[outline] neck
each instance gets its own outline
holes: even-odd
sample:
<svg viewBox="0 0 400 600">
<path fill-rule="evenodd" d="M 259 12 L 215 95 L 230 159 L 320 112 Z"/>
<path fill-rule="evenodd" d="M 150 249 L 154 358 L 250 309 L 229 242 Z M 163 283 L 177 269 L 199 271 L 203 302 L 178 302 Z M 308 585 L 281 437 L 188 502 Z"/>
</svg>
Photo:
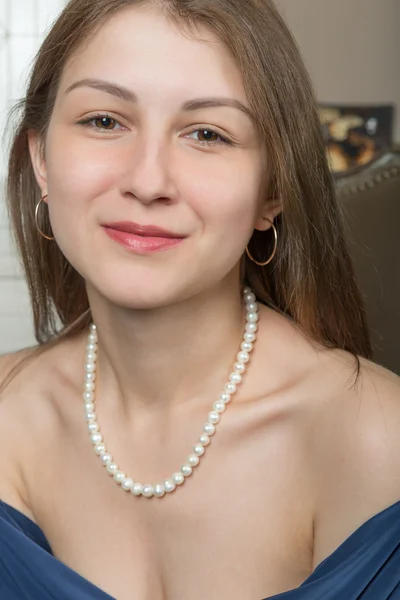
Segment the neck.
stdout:
<svg viewBox="0 0 400 600">
<path fill-rule="evenodd" d="M 188 402 L 203 402 L 219 394 L 227 380 L 240 347 L 244 329 L 245 318 L 240 283 L 234 285 L 225 283 L 211 290 L 175 304 L 156 309 L 126 310 L 110 305 L 91 292 L 92 315 L 97 326 L 98 342 L 98 387 L 102 396 L 122 404 L 126 413 L 153 410 L 166 410 Z"/>
</svg>

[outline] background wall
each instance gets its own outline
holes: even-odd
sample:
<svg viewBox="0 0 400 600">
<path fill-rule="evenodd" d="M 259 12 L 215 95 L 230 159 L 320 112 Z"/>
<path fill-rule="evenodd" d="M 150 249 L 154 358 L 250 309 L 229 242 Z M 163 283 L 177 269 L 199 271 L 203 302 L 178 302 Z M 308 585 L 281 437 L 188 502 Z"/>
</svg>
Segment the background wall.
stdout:
<svg viewBox="0 0 400 600">
<path fill-rule="evenodd" d="M 319 102 L 365 103 L 394 103 L 400 112 L 400 0 L 275 0 L 277 4 L 296 37 L 315 85 Z M 400 142 L 400 115 L 397 115 L 395 137 L 396 141 Z"/>
<path fill-rule="evenodd" d="M 276 0 L 298 41 L 315 84 L 319 100 L 325 102 L 385 103 L 394 101 L 400 109 L 400 74 L 397 66 L 400 56 L 400 0 Z M 26 79 L 30 64 L 47 28 L 62 8 L 66 0 L 0 0 L 0 132 L 5 130 L 7 109 L 24 94 Z M 0 353 L 13 350 L 33 343 L 31 317 L 26 288 L 11 248 L 3 201 L 0 192 Z M 0 185 L 5 173 L 5 154 L 7 146 L 3 142 L 0 157 Z M 397 122 L 396 137 L 400 142 L 400 118 Z"/>
</svg>

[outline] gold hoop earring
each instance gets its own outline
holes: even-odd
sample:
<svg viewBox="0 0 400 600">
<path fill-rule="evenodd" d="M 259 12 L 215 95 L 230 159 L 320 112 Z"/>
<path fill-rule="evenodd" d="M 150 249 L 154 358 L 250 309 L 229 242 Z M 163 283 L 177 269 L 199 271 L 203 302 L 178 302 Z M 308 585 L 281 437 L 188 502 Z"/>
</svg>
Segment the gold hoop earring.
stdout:
<svg viewBox="0 0 400 600">
<path fill-rule="evenodd" d="M 270 219 L 266 218 L 265 219 L 270 222 L 272 228 L 274 233 L 274 247 L 272 252 L 271 255 L 268 260 L 264 262 L 257 262 L 251 254 L 248 248 L 248 244 L 246 247 L 246 253 L 247 255 L 251 260 L 253 262 L 257 265 L 262 267 L 268 265 L 272 261 L 275 256 L 277 251 L 278 241 L 278 235 L 277 230 L 274 224 Z"/>
<path fill-rule="evenodd" d="M 56 239 L 53 237 L 47 236 L 47 235 L 43 233 L 39 225 L 38 218 L 39 209 L 43 201 L 44 202 L 48 197 L 48 195 L 44 195 L 41 199 L 37 204 L 35 210 L 35 221 L 36 227 L 40 235 L 45 239 L 50 241 L 54 241 Z"/>
</svg>

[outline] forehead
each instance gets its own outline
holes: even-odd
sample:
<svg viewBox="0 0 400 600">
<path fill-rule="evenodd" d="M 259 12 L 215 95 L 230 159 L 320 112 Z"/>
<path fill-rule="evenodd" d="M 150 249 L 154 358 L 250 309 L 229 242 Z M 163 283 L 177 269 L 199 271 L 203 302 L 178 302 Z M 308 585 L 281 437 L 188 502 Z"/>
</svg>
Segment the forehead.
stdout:
<svg viewBox="0 0 400 600">
<path fill-rule="evenodd" d="M 127 86 L 136 91 L 138 85 L 150 86 L 153 91 L 162 90 L 170 90 L 172 94 L 209 95 L 209 92 L 234 95 L 238 100 L 246 101 L 246 96 L 241 75 L 233 57 L 226 46 L 209 30 L 203 27 L 196 27 L 196 33 L 190 35 L 164 16 L 162 12 L 153 7 L 143 6 L 125 9 L 112 16 L 77 52 L 67 63 L 61 79 L 61 89 L 65 89 L 75 81 L 82 78 L 92 78 L 107 79 Z"/>
</svg>

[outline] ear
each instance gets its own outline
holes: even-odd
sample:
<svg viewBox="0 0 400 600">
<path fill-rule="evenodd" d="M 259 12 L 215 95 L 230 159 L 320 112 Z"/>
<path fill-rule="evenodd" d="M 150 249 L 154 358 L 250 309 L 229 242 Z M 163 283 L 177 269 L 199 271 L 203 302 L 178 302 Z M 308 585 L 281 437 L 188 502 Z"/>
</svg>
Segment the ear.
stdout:
<svg viewBox="0 0 400 600">
<path fill-rule="evenodd" d="M 283 209 L 282 204 L 280 200 L 272 199 L 268 199 L 262 206 L 258 217 L 254 227 L 257 230 L 261 231 L 265 231 L 269 229 L 277 216 L 281 213 Z"/>
<path fill-rule="evenodd" d="M 28 141 L 29 149 L 32 165 L 37 183 L 41 190 L 43 196 L 47 194 L 47 178 L 46 165 L 42 150 L 43 150 L 42 145 L 38 131 L 34 130 L 28 130 Z"/>
</svg>

